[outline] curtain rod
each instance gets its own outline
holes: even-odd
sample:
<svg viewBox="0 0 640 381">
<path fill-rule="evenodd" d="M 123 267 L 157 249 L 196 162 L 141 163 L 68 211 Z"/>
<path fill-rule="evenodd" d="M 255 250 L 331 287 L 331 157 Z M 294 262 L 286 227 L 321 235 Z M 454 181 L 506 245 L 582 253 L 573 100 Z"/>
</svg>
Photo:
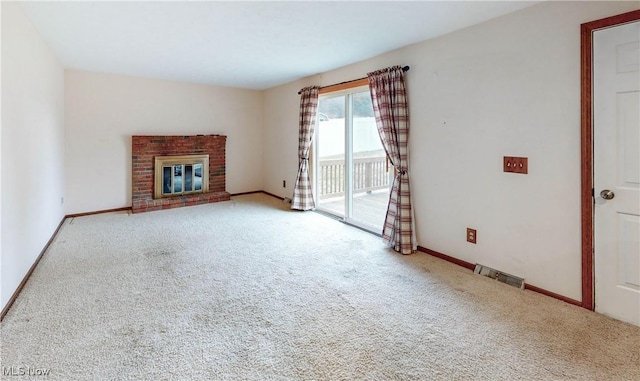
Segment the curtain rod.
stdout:
<svg viewBox="0 0 640 381">
<path fill-rule="evenodd" d="M 330 85 L 320 87 L 320 89 L 323 89 L 328 87 L 340 85 L 349 83 L 365 79 L 369 78 L 367 77 L 362 77 L 364 78 L 360 78 L 352 80 L 342 82 Z M 403 72 L 406 72 L 410 70 L 410 68 L 409 66 L 405 66 L 402 68 Z M 301 94 L 301 91 L 299 91 L 298 94 Z"/>
</svg>

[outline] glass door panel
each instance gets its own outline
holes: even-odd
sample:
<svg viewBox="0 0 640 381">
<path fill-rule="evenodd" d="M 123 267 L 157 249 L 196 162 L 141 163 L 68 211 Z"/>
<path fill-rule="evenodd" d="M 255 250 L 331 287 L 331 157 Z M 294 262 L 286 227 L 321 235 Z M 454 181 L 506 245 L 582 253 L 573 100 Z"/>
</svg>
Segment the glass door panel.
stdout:
<svg viewBox="0 0 640 381">
<path fill-rule="evenodd" d="M 193 189 L 193 165 L 185 165 L 184 168 L 184 192 L 191 192 Z"/>
<path fill-rule="evenodd" d="M 174 185 L 174 193 L 181 193 L 183 192 L 182 183 L 183 166 L 181 165 L 177 165 L 175 166 L 174 167 L 174 179 L 173 177 Z"/>
<path fill-rule="evenodd" d="M 345 144 L 345 96 L 338 96 L 330 98 L 324 98 L 319 102 L 318 117 L 318 129 L 316 145 L 317 174 L 316 190 L 318 197 L 318 208 L 341 217 L 345 216 Z"/>
<path fill-rule="evenodd" d="M 387 208 L 390 185 L 386 162 L 386 154 L 380 140 L 374 116 L 372 103 L 369 90 L 352 94 L 352 163 L 353 183 L 350 220 L 368 226 L 377 232 L 381 233 Z"/>
<path fill-rule="evenodd" d="M 195 164 L 194 167 L 194 189 L 197 191 L 202 190 L 202 173 L 203 165 L 201 164 Z"/>
<path fill-rule="evenodd" d="M 171 189 L 172 179 L 172 167 L 168 166 L 162 167 L 163 171 L 163 189 L 162 193 L 165 194 L 170 194 L 172 193 Z"/>
</svg>

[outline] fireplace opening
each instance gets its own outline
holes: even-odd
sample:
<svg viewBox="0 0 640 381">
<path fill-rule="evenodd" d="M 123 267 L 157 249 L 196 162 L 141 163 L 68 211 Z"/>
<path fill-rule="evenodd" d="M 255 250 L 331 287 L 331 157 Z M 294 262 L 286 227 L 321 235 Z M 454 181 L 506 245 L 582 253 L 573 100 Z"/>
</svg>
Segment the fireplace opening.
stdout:
<svg viewBox="0 0 640 381">
<path fill-rule="evenodd" d="M 209 192 L 209 155 L 183 155 L 181 156 L 159 156 L 155 157 L 154 198 L 170 197 L 188 194 Z"/>
</svg>

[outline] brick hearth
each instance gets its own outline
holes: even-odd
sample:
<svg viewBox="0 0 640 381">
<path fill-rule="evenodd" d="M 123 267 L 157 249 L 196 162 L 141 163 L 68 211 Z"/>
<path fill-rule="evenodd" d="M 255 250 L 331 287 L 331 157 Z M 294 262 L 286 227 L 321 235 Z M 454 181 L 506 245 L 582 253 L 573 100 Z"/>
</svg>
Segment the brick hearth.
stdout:
<svg viewBox="0 0 640 381">
<path fill-rule="evenodd" d="M 226 190 L 226 176 L 225 159 L 226 135 L 198 135 L 196 136 L 132 136 L 132 211 L 136 213 L 224 201 L 230 200 L 230 195 Z M 154 157 L 159 156 L 182 155 L 192 155 L 195 154 L 209 154 L 209 192 L 154 199 Z"/>
</svg>

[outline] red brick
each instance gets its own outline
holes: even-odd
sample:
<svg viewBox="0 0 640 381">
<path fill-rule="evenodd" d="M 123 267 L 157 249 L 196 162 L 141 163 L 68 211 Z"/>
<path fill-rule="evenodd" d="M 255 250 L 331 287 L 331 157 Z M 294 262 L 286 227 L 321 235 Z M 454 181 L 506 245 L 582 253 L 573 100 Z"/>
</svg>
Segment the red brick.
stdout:
<svg viewBox="0 0 640 381">
<path fill-rule="evenodd" d="M 187 136 L 182 135 L 178 136 L 132 136 L 132 209 L 134 213 L 222 201 L 226 201 L 230 199 L 229 193 L 225 191 L 226 187 L 225 165 L 226 155 L 226 136 L 220 135 L 207 135 Z M 186 155 L 190 154 L 209 154 L 210 160 L 210 188 L 208 194 L 194 194 L 169 198 L 153 199 L 154 156 Z"/>
</svg>

